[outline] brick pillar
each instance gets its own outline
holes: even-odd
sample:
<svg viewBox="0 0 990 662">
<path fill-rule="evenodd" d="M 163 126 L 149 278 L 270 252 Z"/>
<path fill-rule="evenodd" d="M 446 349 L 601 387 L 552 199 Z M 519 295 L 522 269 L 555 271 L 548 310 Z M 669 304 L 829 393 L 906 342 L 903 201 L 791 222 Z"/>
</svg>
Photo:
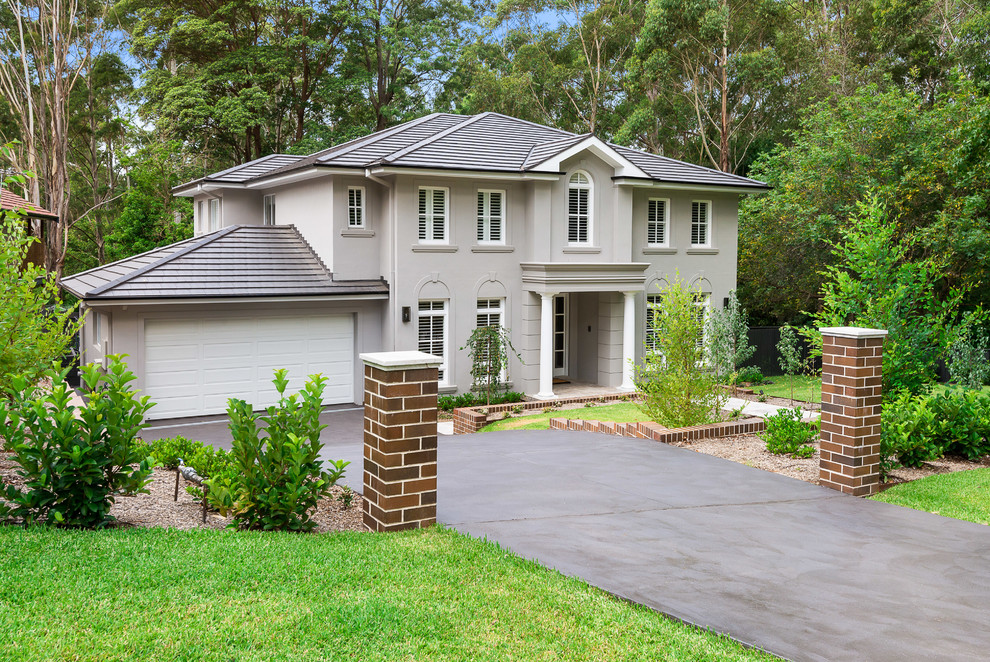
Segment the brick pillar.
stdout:
<svg viewBox="0 0 990 662">
<path fill-rule="evenodd" d="M 436 522 L 437 474 L 437 395 L 439 358 L 419 352 L 384 352 L 359 355 L 365 366 L 364 481 L 364 525 L 372 531 L 389 531 L 427 527 Z"/>
<path fill-rule="evenodd" d="M 877 492 L 879 481 L 883 341 L 887 331 L 852 327 L 821 328 L 823 339 L 820 477 L 821 485 L 856 496 L 867 496 Z"/>
</svg>

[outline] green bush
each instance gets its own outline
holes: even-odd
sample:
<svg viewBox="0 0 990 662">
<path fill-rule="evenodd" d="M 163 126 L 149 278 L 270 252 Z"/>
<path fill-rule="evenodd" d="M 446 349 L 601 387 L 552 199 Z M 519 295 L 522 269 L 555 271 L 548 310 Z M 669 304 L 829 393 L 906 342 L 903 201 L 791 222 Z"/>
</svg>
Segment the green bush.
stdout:
<svg viewBox="0 0 990 662">
<path fill-rule="evenodd" d="M 324 471 L 324 462 L 318 458 L 323 446 L 319 435 L 326 426 L 319 421 L 326 378 L 313 374 L 300 393 L 285 397 L 287 370 L 275 370 L 274 384 L 279 395 L 279 404 L 268 407 L 265 414 L 257 416 L 249 403 L 230 398 L 228 410 L 233 441 L 234 472 L 222 474 L 207 481 L 209 503 L 225 515 L 230 511 L 238 527 L 251 529 L 309 531 L 314 525 L 311 515 L 321 497 L 328 495 L 330 489 L 343 474 L 348 462 L 341 461 L 330 462 L 331 471 Z M 265 424 L 263 430 L 256 425 L 259 419 Z"/>
<path fill-rule="evenodd" d="M 919 467 L 925 462 L 940 458 L 947 453 L 975 460 L 990 453 L 990 395 L 981 391 L 959 387 L 949 387 L 940 392 L 913 396 L 905 391 L 887 400 L 882 411 L 881 444 L 881 473 L 885 476 L 896 463 L 909 467 Z"/>
<path fill-rule="evenodd" d="M 802 421 L 802 413 L 800 408 L 778 410 L 776 414 L 767 418 L 765 431 L 759 436 L 766 442 L 768 451 L 775 454 L 785 454 L 793 457 L 804 458 L 812 456 L 816 450 L 811 444 L 819 430 L 819 421 L 814 421 L 809 423 Z"/>
<path fill-rule="evenodd" d="M 69 405 L 72 391 L 65 381 L 66 372 L 51 372 L 52 386 L 50 392 L 42 392 L 31 385 L 25 376 L 14 377 L 8 393 L 10 402 L 0 397 L 0 433 L 13 453 L 26 481 L 24 489 L 8 485 L 2 493 L 7 503 L 0 502 L 0 516 L 21 518 L 26 524 L 46 520 L 66 526 L 102 527 L 114 519 L 108 514 L 118 494 L 132 494 L 145 491 L 151 471 L 150 463 L 138 447 L 137 435 L 144 427 L 143 416 L 153 406 L 146 396 L 139 399 L 128 384 L 135 379 L 120 356 L 111 355 L 105 372 L 95 364 L 84 366 L 82 371 L 84 407 Z"/>
<path fill-rule="evenodd" d="M 484 398 L 471 393 L 466 393 L 452 396 L 448 395 L 442 395 L 438 397 L 438 408 L 442 411 L 450 412 L 457 408 L 478 406 L 487 404 L 506 404 L 517 403 L 523 401 L 524 394 L 512 391 L 508 391 L 494 398 L 488 403 Z"/>
<path fill-rule="evenodd" d="M 750 366 L 741 368 L 737 377 L 737 383 L 762 384 L 766 379 L 759 367 L 755 366 Z"/>
<path fill-rule="evenodd" d="M 649 309 L 650 326 L 642 364 L 636 366 L 635 383 L 644 400 L 640 407 L 650 419 L 666 427 L 675 428 L 716 422 L 720 416 L 720 411 L 728 397 L 714 373 L 705 363 L 704 323 L 706 304 L 703 293 L 687 286 L 680 279 L 660 289 L 660 303 Z"/>
</svg>

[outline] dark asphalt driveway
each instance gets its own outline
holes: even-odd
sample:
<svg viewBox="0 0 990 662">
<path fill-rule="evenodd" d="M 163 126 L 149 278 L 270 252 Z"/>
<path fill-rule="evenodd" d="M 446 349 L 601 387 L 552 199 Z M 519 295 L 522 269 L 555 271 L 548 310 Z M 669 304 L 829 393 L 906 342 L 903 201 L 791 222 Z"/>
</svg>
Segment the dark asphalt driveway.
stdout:
<svg viewBox="0 0 990 662">
<path fill-rule="evenodd" d="M 824 488 L 721 459 L 650 441 L 568 431 L 511 431 L 439 438 L 438 520 L 462 532 L 496 541 L 513 551 L 627 599 L 794 660 L 990 660 L 990 528 L 845 495 Z M 353 461 L 344 482 L 361 491 L 362 411 L 355 407 L 326 412 L 325 456 Z M 148 430 L 146 438 L 180 434 L 230 447 L 224 420 Z"/>
</svg>

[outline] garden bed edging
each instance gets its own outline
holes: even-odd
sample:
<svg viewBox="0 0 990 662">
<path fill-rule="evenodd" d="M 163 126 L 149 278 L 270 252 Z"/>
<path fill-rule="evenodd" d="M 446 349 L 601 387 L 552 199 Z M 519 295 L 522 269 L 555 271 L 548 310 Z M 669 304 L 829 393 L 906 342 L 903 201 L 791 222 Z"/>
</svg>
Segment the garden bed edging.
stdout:
<svg viewBox="0 0 990 662">
<path fill-rule="evenodd" d="M 563 418 L 551 418 L 549 422 L 550 429 L 593 432 L 635 438 L 643 438 L 664 443 L 674 443 L 758 433 L 764 431 L 766 427 L 764 419 L 755 417 L 736 421 L 722 422 L 713 424 L 670 429 L 650 421 L 625 423 Z"/>
</svg>

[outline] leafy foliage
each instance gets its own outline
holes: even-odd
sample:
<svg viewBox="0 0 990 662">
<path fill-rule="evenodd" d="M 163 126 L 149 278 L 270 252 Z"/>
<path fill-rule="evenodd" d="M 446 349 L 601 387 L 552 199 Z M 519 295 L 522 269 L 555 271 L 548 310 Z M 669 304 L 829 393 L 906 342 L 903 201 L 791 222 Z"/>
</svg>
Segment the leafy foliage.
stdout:
<svg viewBox="0 0 990 662">
<path fill-rule="evenodd" d="M 766 419 L 766 430 L 758 436 L 766 442 L 768 451 L 775 454 L 784 454 L 799 458 L 804 458 L 812 456 L 816 449 L 810 444 L 818 433 L 819 427 L 818 421 L 806 422 L 802 421 L 802 413 L 799 407 L 794 409 L 781 409 Z"/>
<path fill-rule="evenodd" d="M 310 531 L 315 525 L 311 516 L 320 498 L 328 495 L 331 488 L 343 474 L 348 461 L 330 461 L 330 471 L 324 471 L 324 463 L 319 457 L 323 446 L 319 435 L 326 426 L 319 421 L 326 378 L 321 375 L 312 375 L 300 393 L 284 396 L 288 382 L 286 369 L 275 370 L 274 384 L 279 396 L 279 404 L 268 407 L 265 414 L 256 416 L 250 404 L 231 397 L 228 408 L 229 424 L 233 437 L 233 454 L 237 470 L 232 476 L 224 475 L 206 481 L 209 502 L 223 514 L 233 513 L 234 522 L 242 528 L 272 530 Z M 257 425 L 259 418 L 264 424 L 263 429 Z"/>
<path fill-rule="evenodd" d="M 478 406 L 484 404 L 496 404 L 515 403 L 522 402 L 524 397 L 523 393 L 512 391 L 507 391 L 488 401 L 472 393 L 466 393 L 455 395 L 440 395 L 438 398 L 438 408 L 442 411 L 452 411 L 457 408 Z"/>
<path fill-rule="evenodd" d="M 63 355 L 70 346 L 78 329 L 78 323 L 71 319 L 76 306 L 58 306 L 58 287 L 54 277 L 41 267 L 26 262 L 27 249 L 35 239 L 26 235 L 24 218 L 15 212 L 6 211 L 0 219 L 0 393 L 8 393 L 12 390 L 14 376 L 21 376 L 32 385 L 40 379 L 46 368 Z"/>
<path fill-rule="evenodd" d="M 855 226 L 843 231 L 844 241 L 833 248 L 834 265 L 827 268 L 821 310 L 815 317 L 818 328 L 851 325 L 888 330 L 883 357 L 884 390 L 890 394 L 903 389 L 916 393 L 935 378 L 935 362 L 945 352 L 959 325 L 963 291 L 954 287 L 942 292 L 939 287 L 945 280 L 945 263 L 934 256 L 912 260 L 909 254 L 917 241 L 913 235 L 897 239 L 895 223 L 890 222 L 888 208 L 877 196 L 871 196 L 867 202 L 859 204 Z"/>
<path fill-rule="evenodd" d="M 642 409 L 652 420 L 667 427 L 681 427 L 716 422 L 728 395 L 721 387 L 713 372 L 704 366 L 705 352 L 703 343 L 699 342 L 704 332 L 704 318 L 698 315 L 697 301 L 701 293 L 688 287 L 681 280 L 674 280 L 661 289 L 661 302 L 652 317 L 654 346 L 647 344 L 643 363 L 636 367 L 635 385 L 643 397 Z"/>
<path fill-rule="evenodd" d="M 52 390 L 43 393 L 22 376 L 15 377 L 8 393 L 10 404 L 0 398 L 0 433 L 12 451 L 26 481 L 24 489 L 8 485 L 3 494 L 8 504 L 0 503 L 0 514 L 21 518 L 26 523 L 46 521 L 68 526 L 101 527 L 113 520 L 109 513 L 117 495 L 142 492 L 149 479 L 151 465 L 138 448 L 136 437 L 145 426 L 142 422 L 145 414 L 153 405 L 146 396 L 139 399 L 129 385 L 135 378 L 119 355 L 111 355 L 105 372 L 96 364 L 88 364 L 82 371 L 85 406 L 78 408 L 70 403 L 72 390 L 65 381 L 65 373 L 51 372 Z"/>
<path fill-rule="evenodd" d="M 705 320 L 705 334 L 708 365 L 713 369 L 717 377 L 735 382 L 741 367 L 753 354 L 756 348 L 749 343 L 749 326 L 746 312 L 739 302 L 733 290 L 728 296 L 728 303 L 725 307 L 712 309 Z"/>
<path fill-rule="evenodd" d="M 990 341 L 984 331 L 966 319 L 957 337 L 949 347 L 947 365 L 952 381 L 967 387 L 977 389 L 985 385 L 990 377 L 990 361 L 988 361 L 988 352 L 990 352 Z"/>
<path fill-rule="evenodd" d="M 501 397 L 507 390 L 508 386 L 506 382 L 510 349 L 520 361 L 521 358 L 512 345 L 509 330 L 499 324 L 489 324 L 476 327 L 468 338 L 462 350 L 466 348 L 471 361 L 472 391 L 477 392 L 482 403 L 489 404 Z"/>
</svg>

